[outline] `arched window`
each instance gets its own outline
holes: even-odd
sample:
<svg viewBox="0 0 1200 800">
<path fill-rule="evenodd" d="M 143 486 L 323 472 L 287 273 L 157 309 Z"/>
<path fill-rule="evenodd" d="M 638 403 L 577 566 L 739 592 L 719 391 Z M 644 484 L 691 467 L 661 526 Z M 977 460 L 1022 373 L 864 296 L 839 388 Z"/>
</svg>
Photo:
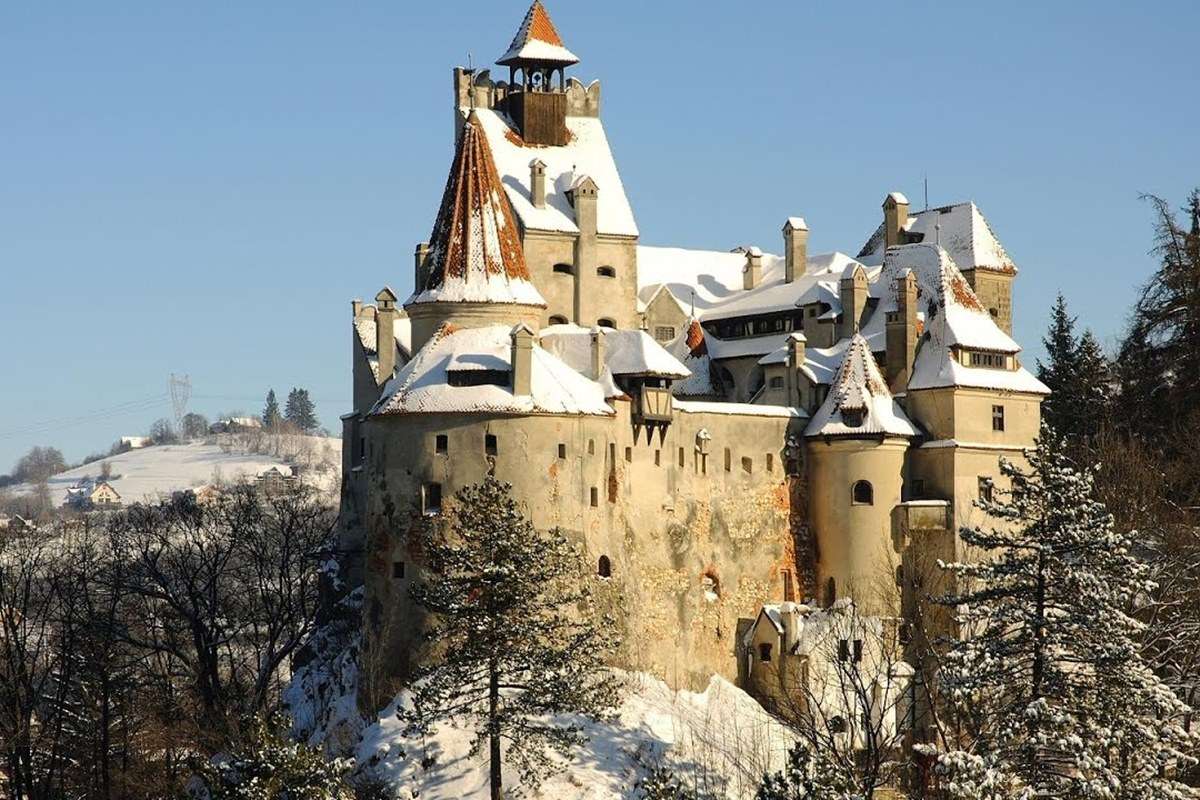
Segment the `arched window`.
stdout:
<svg viewBox="0 0 1200 800">
<path fill-rule="evenodd" d="M 562 315 L 553 315 L 549 317 L 549 325 L 564 325 L 569 323 L 566 317 Z"/>
<path fill-rule="evenodd" d="M 863 480 L 859 480 L 853 484 L 852 491 L 852 503 L 856 505 L 873 505 L 873 488 L 870 482 Z"/>
<path fill-rule="evenodd" d="M 611 561 L 607 555 L 601 555 L 599 558 L 597 571 L 599 576 L 603 578 L 610 578 L 612 573 L 611 566 Z"/>
<path fill-rule="evenodd" d="M 605 328 L 616 328 L 614 321 L 608 318 L 601 318 L 597 320 L 597 326 Z"/>
<path fill-rule="evenodd" d="M 557 263 L 552 268 L 554 273 L 569 275 L 574 275 L 575 271 L 573 265 L 562 263 Z"/>
<path fill-rule="evenodd" d="M 835 578 L 831 576 L 827 579 L 826 586 L 826 591 L 825 604 L 827 608 L 833 605 L 837 598 L 836 583 Z"/>
<path fill-rule="evenodd" d="M 612 278 L 616 278 L 616 271 L 614 267 L 605 265 L 607 266 L 599 266 L 596 271 L 598 276 Z"/>
</svg>

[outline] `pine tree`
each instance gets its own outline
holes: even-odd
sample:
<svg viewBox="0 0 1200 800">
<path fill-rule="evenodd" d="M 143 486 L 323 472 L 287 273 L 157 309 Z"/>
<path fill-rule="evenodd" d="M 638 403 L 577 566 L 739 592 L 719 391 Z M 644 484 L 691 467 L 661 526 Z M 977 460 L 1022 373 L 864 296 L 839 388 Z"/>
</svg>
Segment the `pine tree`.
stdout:
<svg viewBox="0 0 1200 800">
<path fill-rule="evenodd" d="M 1192 741 L 1179 723 L 1189 709 L 1144 665 L 1137 641 L 1145 627 L 1128 612 L 1134 602 L 1153 593 L 1146 566 L 1131 554 L 1131 536 L 1115 532 L 1110 514 L 1093 496 L 1093 473 L 1076 471 L 1064 455 L 1064 442 L 1045 426 L 1035 450 L 1028 452 L 1029 469 L 1002 460 L 1000 472 L 1012 482 L 1012 491 L 994 490 L 994 499 L 977 502 L 995 524 L 961 529 L 964 544 L 981 552 L 981 560 L 948 565 L 960 591 L 941 601 L 957 610 L 964 638 L 955 641 L 943 661 L 942 685 L 970 736 L 965 749 L 943 754 L 938 765 L 960 797 L 1186 797 L 1183 788 L 1163 776 L 1168 768 L 1190 761 L 1185 754 Z"/>
<path fill-rule="evenodd" d="M 279 407 L 274 390 L 270 389 L 267 394 L 265 407 L 261 417 L 264 428 L 272 430 L 276 429 L 282 420 Z"/>
<path fill-rule="evenodd" d="M 510 493 L 511 486 L 489 477 L 456 493 L 444 523 L 427 525 L 423 538 L 425 576 L 410 591 L 415 602 L 434 614 L 426 633 L 433 659 L 414 678 L 414 708 L 409 732 L 424 733 L 434 723 L 451 717 L 474 727 L 473 754 L 488 748 L 491 798 L 500 798 L 502 751 L 527 784 L 535 784 L 553 768 L 548 750 L 564 753 L 586 741 L 575 715 L 603 717 L 616 705 L 618 688 L 616 680 L 604 667 L 606 657 L 615 646 L 610 620 L 596 620 L 591 594 L 578 553 L 557 530 L 541 535 L 523 515 Z M 603 635 L 597 625 L 607 623 Z"/>
<path fill-rule="evenodd" d="M 1075 393 L 1078 399 L 1077 428 L 1062 433 L 1075 434 L 1090 440 L 1103 428 L 1108 416 L 1109 400 L 1112 390 L 1112 377 L 1110 364 L 1099 342 L 1090 329 L 1086 329 L 1080 338 L 1076 354 L 1076 374 Z"/>
<path fill-rule="evenodd" d="M 1074 331 L 1076 319 L 1069 314 L 1065 298 L 1060 292 L 1051 313 L 1051 322 L 1043 342 L 1048 361 L 1044 363 L 1039 359 L 1037 363 L 1038 378 L 1051 390 L 1051 395 L 1042 403 L 1042 417 L 1059 433 L 1074 432 L 1078 427 L 1078 397 L 1076 392 L 1078 375 L 1078 341 Z"/>
<path fill-rule="evenodd" d="M 755 800 L 863 800 L 863 795 L 857 791 L 855 779 L 838 765 L 821 759 L 818 754 L 802 744 L 797 744 L 788 752 L 788 762 L 783 771 L 766 776 L 755 796 Z"/>
<path fill-rule="evenodd" d="M 308 433 L 313 431 L 319 426 L 315 415 L 315 408 L 306 389 L 298 388 L 293 388 L 289 393 L 286 404 L 284 416 L 287 421 L 300 431 Z"/>
</svg>

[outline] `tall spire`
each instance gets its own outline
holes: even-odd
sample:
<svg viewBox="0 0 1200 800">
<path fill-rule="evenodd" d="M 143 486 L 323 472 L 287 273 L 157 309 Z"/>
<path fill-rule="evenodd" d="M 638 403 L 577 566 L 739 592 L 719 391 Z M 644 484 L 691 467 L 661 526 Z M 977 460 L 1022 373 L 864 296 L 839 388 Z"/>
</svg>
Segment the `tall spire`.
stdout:
<svg viewBox="0 0 1200 800">
<path fill-rule="evenodd" d="M 542 306 L 546 303 L 531 282 L 519 236 L 477 112 L 472 111 L 462 127 L 448 180 L 431 236 L 427 262 L 428 276 L 425 286 L 419 287 L 407 303 L 456 302 L 509 303 Z"/>
<path fill-rule="evenodd" d="M 578 63 L 578 58 L 565 47 L 555 27 L 540 0 L 534 0 L 506 53 L 497 60 L 497 65 L 520 66 L 524 63 L 550 67 L 562 67 Z"/>
</svg>

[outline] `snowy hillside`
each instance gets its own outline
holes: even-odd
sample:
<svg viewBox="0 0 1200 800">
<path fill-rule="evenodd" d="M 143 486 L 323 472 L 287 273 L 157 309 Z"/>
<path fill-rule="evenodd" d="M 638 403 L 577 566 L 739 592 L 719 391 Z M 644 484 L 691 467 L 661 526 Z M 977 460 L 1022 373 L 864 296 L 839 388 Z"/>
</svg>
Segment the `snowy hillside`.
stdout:
<svg viewBox="0 0 1200 800">
<path fill-rule="evenodd" d="M 304 478 L 325 490 L 334 491 L 340 482 L 340 439 L 317 437 L 279 437 L 291 440 L 303 440 L 300 444 L 273 448 L 280 456 L 247 452 L 248 448 L 235 439 L 223 437 L 219 444 L 216 440 L 150 447 L 128 451 L 52 476 L 48 481 L 53 506 L 61 506 L 69 488 L 85 478 L 97 478 L 104 462 L 110 465 L 112 477 L 107 480 L 120 495 L 123 503 L 153 500 L 179 490 L 194 488 L 219 481 L 232 482 L 244 478 L 252 479 L 265 470 L 275 466 L 288 475 L 292 470 L 284 456 L 305 450 L 303 461 L 315 467 L 303 471 Z M 29 492 L 33 488 L 27 484 L 13 487 L 15 493 Z M 323 462 L 329 465 L 329 470 L 319 472 L 315 465 Z"/>
</svg>

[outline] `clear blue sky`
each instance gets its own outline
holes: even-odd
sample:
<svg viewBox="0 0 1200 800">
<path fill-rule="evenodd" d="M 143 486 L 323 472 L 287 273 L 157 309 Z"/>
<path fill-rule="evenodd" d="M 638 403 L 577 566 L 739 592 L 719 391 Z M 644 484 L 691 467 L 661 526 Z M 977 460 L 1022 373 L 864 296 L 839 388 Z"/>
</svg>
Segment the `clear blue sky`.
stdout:
<svg viewBox="0 0 1200 800">
<path fill-rule="evenodd" d="M 266 388 L 310 387 L 323 423 L 335 431 L 350 399 L 349 301 L 389 283 L 403 296 L 411 286 L 413 244 L 428 236 L 452 152 L 450 69 L 468 58 L 485 65 L 502 53 L 526 10 L 524 0 L 484 3 L 7 3 L 0 7 L 0 371 L 0 473 L 32 444 L 57 444 L 73 461 L 168 414 L 165 385 L 171 371 L 190 374 L 198 412 L 259 411 Z M 799 213 L 811 224 L 810 252 L 856 249 L 878 222 L 883 195 L 898 188 L 919 204 L 927 171 L 932 205 L 975 199 L 1021 268 L 1015 291 L 1016 332 L 1032 364 L 1054 292 L 1062 286 L 1080 319 L 1111 343 L 1140 284 L 1150 272 L 1150 214 L 1139 192 L 1161 193 L 1178 205 L 1199 180 L 1200 72 L 1195 61 L 1200 5 L 1191 0 L 1153 3 L 825 3 L 549 2 L 549 10 L 568 46 L 583 59 L 573 75 L 603 81 L 603 117 L 646 243 L 721 248 L 752 242 L 777 251 L 782 220 Z"/>
</svg>

